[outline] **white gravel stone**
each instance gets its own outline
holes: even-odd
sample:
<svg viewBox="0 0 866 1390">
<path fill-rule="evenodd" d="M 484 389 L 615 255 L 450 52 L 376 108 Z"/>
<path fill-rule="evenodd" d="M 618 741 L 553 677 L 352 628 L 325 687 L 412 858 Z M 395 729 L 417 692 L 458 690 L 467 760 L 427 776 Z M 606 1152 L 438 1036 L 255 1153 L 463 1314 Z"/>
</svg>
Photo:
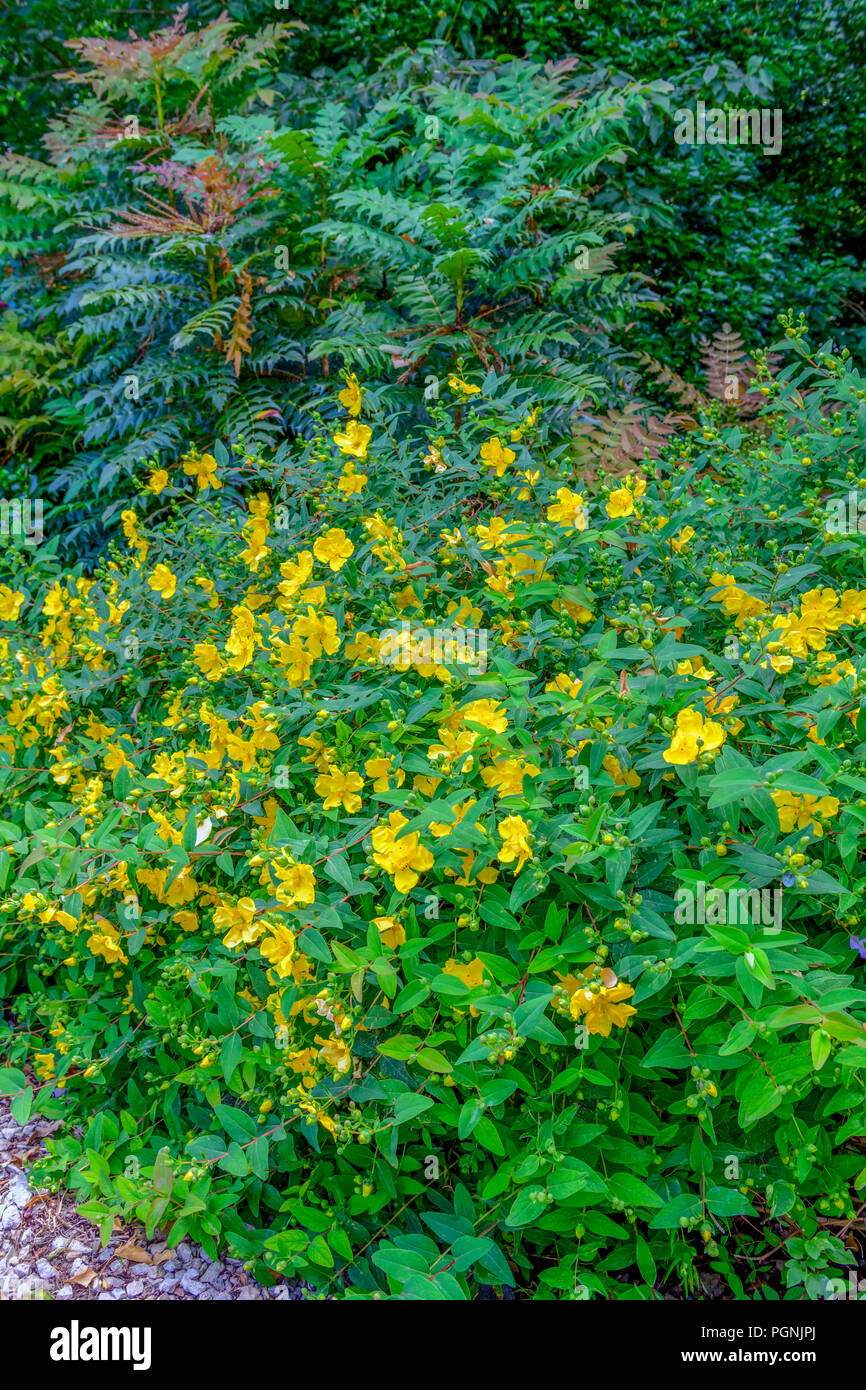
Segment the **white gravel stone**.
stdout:
<svg viewBox="0 0 866 1390">
<path fill-rule="evenodd" d="M 9 1119 L 8 1099 L 0 1096 L 0 1232 L 7 1233 L 0 1241 L 0 1298 L 10 1299 L 10 1290 L 32 1290 L 62 1300 L 114 1301 L 123 1299 L 249 1301 L 302 1297 L 303 1285 L 295 1283 L 267 1290 L 249 1280 L 241 1283 L 243 1259 L 227 1255 L 215 1259 L 188 1239 L 172 1250 L 167 1244 L 164 1229 L 154 1233 L 157 1238 L 150 1242 L 138 1226 L 126 1228 L 103 1245 L 94 1226 L 83 1234 L 80 1224 L 67 1224 L 72 1215 L 69 1203 L 52 1204 L 52 1224 L 47 1231 L 41 1220 L 32 1221 L 33 1210 L 24 1211 L 36 1193 L 19 1163 L 30 1162 L 35 1147 L 58 1126 L 40 1121 L 21 1128 Z M 162 1264 L 144 1265 L 125 1261 L 116 1253 L 123 1241 L 143 1246 L 153 1256 L 165 1251 L 171 1255 Z M 100 1272 L 88 1288 L 71 1281 L 90 1267 Z M 33 1296 L 16 1291 L 11 1298 Z"/>
<path fill-rule="evenodd" d="M 199 1280 L 186 1273 L 181 1279 L 180 1283 L 185 1292 L 193 1296 L 198 1296 L 205 1290 L 206 1286 Z"/>
<path fill-rule="evenodd" d="M 19 1174 L 13 1181 L 8 1190 L 6 1196 L 7 1205 L 11 1203 L 19 1209 L 24 1207 L 33 1195 L 28 1186 L 23 1176 Z"/>
</svg>

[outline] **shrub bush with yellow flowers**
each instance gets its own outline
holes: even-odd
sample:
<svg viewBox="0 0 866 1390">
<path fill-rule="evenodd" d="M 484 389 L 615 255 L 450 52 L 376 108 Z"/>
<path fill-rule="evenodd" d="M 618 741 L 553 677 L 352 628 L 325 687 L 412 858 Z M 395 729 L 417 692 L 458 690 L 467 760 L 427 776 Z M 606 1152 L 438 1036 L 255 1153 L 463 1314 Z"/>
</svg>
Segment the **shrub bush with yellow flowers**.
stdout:
<svg viewBox="0 0 866 1390">
<path fill-rule="evenodd" d="M 467 379 L 458 366 L 424 426 L 396 417 L 386 397 L 348 375 L 311 441 L 263 456 L 217 444 L 146 476 L 110 552 L 93 572 L 60 572 L 49 537 L 0 586 L 2 994 L 5 1001 L 3 1089 L 21 1123 L 34 1111 L 60 1122 L 36 1178 L 74 1190 L 83 1213 L 108 1231 L 116 1214 L 241 1256 L 264 1282 L 289 1273 L 343 1298 L 469 1299 L 485 1284 L 537 1299 L 648 1298 L 660 1287 L 689 1292 L 711 1270 L 733 1298 L 756 1297 L 784 1252 L 783 1298 L 816 1297 L 852 1260 L 842 1236 L 866 1185 L 864 910 L 859 850 L 866 820 L 864 527 L 850 527 L 850 494 L 865 488 L 863 378 L 844 355 L 812 351 L 790 314 L 784 321 L 789 360 L 773 379 L 761 368 L 766 411 L 757 431 L 724 423 L 723 407 L 626 477 L 578 482 L 568 449 L 549 447 L 543 415 L 504 378 Z"/>
</svg>

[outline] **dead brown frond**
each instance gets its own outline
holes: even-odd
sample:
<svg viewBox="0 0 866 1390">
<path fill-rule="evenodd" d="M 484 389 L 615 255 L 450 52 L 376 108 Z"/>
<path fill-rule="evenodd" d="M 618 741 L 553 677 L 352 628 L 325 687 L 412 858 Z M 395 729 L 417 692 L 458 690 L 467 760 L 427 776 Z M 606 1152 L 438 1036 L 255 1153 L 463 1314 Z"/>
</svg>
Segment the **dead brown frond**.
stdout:
<svg viewBox="0 0 866 1390">
<path fill-rule="evenodd" d="M 584 415 L 576 419 L 573 426 L 577 475 L 589 482 L 598 469 L 616 476 L 633 470 L 648 459 L 656 459 L 665 443 L 677 429 L 693 427 L 693 421 L 679 414 L 667 413 L 661 418 L 652 413 L 652 407 L 640 401 L 631 401 L 624 408 L 608 409 L 603 416 Z"/>
<path fill-rule="evenodd" d="M 227 344 L 225 358 L 226 362 L 232 365 L 236 377 L 240 375 L 243 355 L 250 353 L 252 325 L 252 299 L 253 279 L 247 271 L 240 271 L 238 277 L 240 288 L 238 305 Z"/>
</svg>

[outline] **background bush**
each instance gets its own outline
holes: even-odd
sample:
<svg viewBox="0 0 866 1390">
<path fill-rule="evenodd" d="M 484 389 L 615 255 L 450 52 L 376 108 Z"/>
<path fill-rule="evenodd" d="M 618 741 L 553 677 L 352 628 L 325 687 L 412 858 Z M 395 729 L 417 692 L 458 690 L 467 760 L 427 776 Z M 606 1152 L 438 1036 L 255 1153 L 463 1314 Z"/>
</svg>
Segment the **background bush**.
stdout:
<svg viewBox="0 0 866 1390">
<path fill-rule="evenodd" d="M 212 5 L 192 5 L 187 36 L 129 42 L 111 67 L 99 55 L 112 27 L 100 6 L 78 11 L 66 78 L 46 85 L 39 64 L 59 47 L 60 34 L 29 63 L 44 7 L 24 6 L 8 46 L 10 151 L 0 172 L 0 244 L 7 257 L 7 316 L 0 346 L 11 369 L 0 428 L 6 441 L 7 493 L 47 495 L 70 553 L 93 556 L 130 495 L 130 475 L 145 462 L 177 460 L 190 441 L 261 444 L 311 432 L 308 409 L 345 363 L 418 405 L 462 356 L 532 386 L 563 437 L 626 405 L 657 413 L 662 403 L 645 355 L 695 384 L 700 378 L 701 343 L 730 323 L 751 351 L 772 339 L 777 310 L 796 301 L 814 328 L 863 354 L 863 202 L 854 151 L 862 136 L 856 89 L 863 0 L 778 7 L 757 26 L 749 6 L 727 8 L 721 24 L 712 7 L 518 6 L 504 19 L 491 5 L 475 1 L 425 20 L 380 5 L 286 12 L 235 6 L 230 30 Z M 784 142 L 778 159 L 749 147 L 679 147 L 672 141 L 673 112 L 702 98 L 712 104 L 781 106 Z M 46 150 L 38 140 L 53 106 Z M 506 48 L 531 56 L 504 62 Z"/>
</svg>

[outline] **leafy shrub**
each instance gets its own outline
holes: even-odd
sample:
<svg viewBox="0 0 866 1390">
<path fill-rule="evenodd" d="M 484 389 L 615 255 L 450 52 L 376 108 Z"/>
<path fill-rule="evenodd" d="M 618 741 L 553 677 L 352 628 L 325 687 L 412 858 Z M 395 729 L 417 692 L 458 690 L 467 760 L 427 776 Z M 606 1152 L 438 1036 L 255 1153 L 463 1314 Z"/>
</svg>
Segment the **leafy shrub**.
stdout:
<svg viewBox="0 0 866 1390">
<path fill-rule="evenodd" d="M 480 1284 L 513 1285 L 531 1298 L 645 1298 L 663 1282 L 690 1290 L 711 1270 L 739 1297 L 754 1295 L 776 1246 L 787 1247 L 787 1298 L 815 1297 L 851 1258 L 828 1218 L 852 1218 L 862 1169 L 866 998 L 848 936 L 863 929 L 859 839 L 866 823 L 866 719 L 862 695 L 866 594 L 846 577 L 862 573 L 864 535 L 849 523 L 861 480 L 864 380 L 844 353 L 812 352 L 789 315 L 790 360 L 773 379 L 756 363 L 767 412 L 759 432 L 724 423 L 719 403 L 643 468 L 577 493 L 570 447 L 551 443 L 543 414 L 501 376 L 452 376 L 426 425 L 398 419 L 387 393 L 348 380 L 308 440 L 256 452 L 216 446 L 152 475 L 122 519 L 123 536 L 91 576 L 59 566 L 51 539 L 0 593 L 4 695 L 0 891 L 5 892 L 2 988 L 16 1022 L 0 1083 L 21 1122 L 34 1109 L 61 1122 L 37 1176 L 70 1186 L 105 1231 L 116 1213 L 239 1253 L 265 1279 L 290 1271 L 349 1297 L 468 1298 Z"/>
<path fill-rule="evenodd" d="M 10 211 L 3 242 L 21 264 L 6 290 L 24 333 L 46 317 L 60 341 L 43 409 L 62 420 L 77 446 L 46 481 L 62 499 L 65 544 L 90 555 L 103 521 L 116 516 L 129 499 L 129 475 L 144 458 L 175 462 L 189 444 L 217 435 L 255 446 L 310 429 L 309 409 L 343 362 L 394 386 L 396 402 L 420 404 L 454 368 L 457 359 L 510 374 L 547 404 L 563 435 L 577 406 L 635 375 L 607 333 L 605 314 L 624 314 L 648 296 L 643 276 L 613 270 L 610 239 L 627 214 L 595 207 L 595 184 L 625 155 L 623 116 L 640 89 L 579 100 L 567 66 L 553 71 L 525 62 L 439 67 L 442 51 L 385 64 L 376 82 L 343 81 L 323 105 L 320 86 L 297 81 L 291 106 L 278 117 L 263 106 L 275 97 L 263 70 L 290 35 L 284 25 L 238 40 L 224 21 L 185 35 L 182 25 L 136 42 L 79 41 L 91 95 L 50 128 L 51 163 L 9 155 L 4 190 Z M 33 413 L 8 425 L 19 436 Z M 46 257 L 51 263 L 51 287 L 43 285 Z M 260 88 L 257 113 L 246 112 Z"/>
</svg>

